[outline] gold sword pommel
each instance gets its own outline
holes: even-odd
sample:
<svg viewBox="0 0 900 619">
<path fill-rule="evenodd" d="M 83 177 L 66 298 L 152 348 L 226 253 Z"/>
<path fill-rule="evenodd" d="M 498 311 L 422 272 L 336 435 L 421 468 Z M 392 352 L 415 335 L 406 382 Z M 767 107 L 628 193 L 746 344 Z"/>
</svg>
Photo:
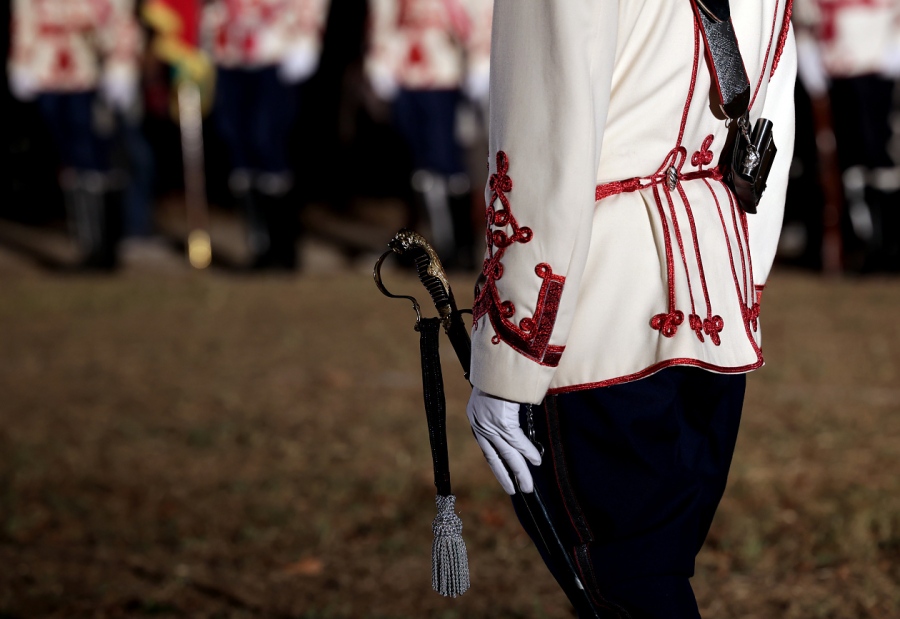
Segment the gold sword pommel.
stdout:
<svg viewBox="0 0 900 619">
<path fill-rule="evenodd" d="M 434 249 L 421 234 L 404 228 L 397 232 L 388 245 L 393 252 L 401 256 L 406 255 L 413 259 L 420 280 L 431 296 L 445 330 L 450 328 L 451 315 L 457 311 L 456 305 L 449 282 L 438 255 Z"/>
</svg>

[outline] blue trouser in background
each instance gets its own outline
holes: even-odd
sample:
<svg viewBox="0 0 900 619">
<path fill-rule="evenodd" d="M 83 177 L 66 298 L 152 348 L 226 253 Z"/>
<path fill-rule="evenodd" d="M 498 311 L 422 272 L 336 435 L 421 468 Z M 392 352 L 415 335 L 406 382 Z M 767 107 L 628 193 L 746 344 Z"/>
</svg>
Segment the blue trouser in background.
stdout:
<svg viewBox="0 0 900 619">
<path fill-rule="evenodd" d="M 536 438 L 545 448 L 541 467 L 531 467 L 537 488 L 550 507 L 551 517 L 579 569 L 579 577 L 600 607 L 612 603 L 627 610 L 631 619 L 698 619 L 699 611 L 688 579 L 693 575 L 695 557 L 703 544 L 725 486 L 737 436 L 746 381 L 745 375 L 723 375 L 689 367 L 672 367 L 634 382 L 547 397 L 541 407 L 533 407 Z M 560 567 L 547 563 L 557 580 L 567 577 Z M 528 517 L 519 517 L 528 531 Z M 528 426 L 523 407 L 522 428 Z"/>
<path fill-rule="evenodd" d="M 276 66 L 248 69 L 219 68 L 215 112 L 218 129 L 229 151 L 232 173 L 229 183 L 233 194 L 248 223 L 248 244 L 252 255 L 251 264 L 254 268 L 296 268 L 297 209 L 289 198 L 293 183 L 288 151 L 291 129 L 296 115 L 298 94 L 297 86 L 284 84 L 279 78 Z"/>
<path fill-rule="evenodd" d="M 55 143 L 63 168 L 104 172 L 109 170 L 111 145 L 110 140 L 98 136 L 94 130 L 93 115 L 93 107 L 96 93 L 92 91 L 69 93 L 45 93 L 38 97 L 37 104 L 42 116 L 48 127 Z"/>
<path fill-rule="evenodd" d="M 462 157 L 462 152 L 456 138 L 456 114 L 461 95 L 459 90 L 415 90 L 401 89 L 398 93 L 393 105 L 393 116 L 395 125 L 408 144 L 411 152 L 414 169 L 427 170 L 447 177 L 465 172 Z"/>
<path fill-rule="evenodd" d="M 428 214 L 430 226 L 430 240 L 446 266 L 459 266 L 470 267 L 481 261 L 474 258 L 474 232 L 472 216 L 472 198 L 461 149 L 456 137 L 457 111 L 461 96 L 459 89 L 429 90 L 400 89 L 394 102 L 392 111 L 394 124 L 409 146 L 414 171 L 411 181 L 414 198 Z M 410 219 L 414 222 L 419 208 L 414 208 Z"/>
<path fill-rule="evenodd" d="M 101 135 L 95 125 L 95 91 L 69 93 L 45 93 L 38 96 L 37 105 L 53 137 L 64 173 L 60 177 L 71 229 L 81 253 L 80 266 L 84 268 L 108 270 L 117 265 L 117 248 L 122 226 L 121 184 L 112 182 L 110 172 L 114 126 L 110 116 L 109 135 Z"/>
<path fill-rule="evenodd" d="M 297 88 L 281 83 L 276 66 L 252 69 L 219 68 L 217 75 L 217 88 L 215 113 L 218 130 L 228 149 L 232 168 L 277 174 L 289 172 L 288 146 L 291 128 L 295 118 L 297 103 Z"/>
</svg>

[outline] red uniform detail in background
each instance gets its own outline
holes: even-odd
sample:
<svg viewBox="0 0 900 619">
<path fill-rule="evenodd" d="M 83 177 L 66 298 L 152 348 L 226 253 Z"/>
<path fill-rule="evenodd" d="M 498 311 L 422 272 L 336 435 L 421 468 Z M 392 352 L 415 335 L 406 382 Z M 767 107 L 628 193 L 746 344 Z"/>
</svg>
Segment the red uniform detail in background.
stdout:
<svg viewBox="0 0 900 619">
<path fill-rule="evenodd" d="M 180 19 L 181 27 L 176 35 L 181 41 L 191 47 L 197 47 L 199 43 L 200 30 L 201 8 L 202 2 L 199 0 L 150 0 L 155 4 L 161 5 L 175 14 Z"/>
<path fill-rule="evenodd" d="M 858 7 L 869 7 L 876 8 L 887 5 L 883 0 L 819 0 L 818 4 L 821 13 L 820 38 L 823 42 L 834 41 L 837 31 L 837 15 L 841 10 Z"/>
</svg>

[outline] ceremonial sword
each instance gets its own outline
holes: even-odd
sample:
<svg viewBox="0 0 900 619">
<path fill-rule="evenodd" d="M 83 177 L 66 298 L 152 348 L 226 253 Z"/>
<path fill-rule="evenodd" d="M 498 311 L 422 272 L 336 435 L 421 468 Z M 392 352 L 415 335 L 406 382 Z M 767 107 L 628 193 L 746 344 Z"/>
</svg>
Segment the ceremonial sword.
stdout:
<svg viewBox="0 0 900 619">
<path fill-rule="evenodd" d="M 407 229 L 400 229 L 389 243 L 389 248 L 377 261 L 374 270 L 374 276 L 377 287 L 387 296 L 394 298 L 405 298 L 412 302 L 418 318 L 422 320 L 419 305 L 414 297 L 391 294 L 384 286 L 381 275 L 381 267 L 386 257 L 392 254 L 412 259 L 420 280 L 430 294 L 441 323 L 462 366 L 465 378 L 469 380 L 471 359 L 471 342 L 462 315 L 472 310 L 458 310 L 448 279 L 436 252 L 422 235 Z M 567 582 L 562 585 L 565 593 L 581 618 L 592 618 L 601 619 L 621 616 L 614 610 L 601 614 L 585 589 L 574 563 L 551 520 L 547 507 L 537 487 L 530 493 L 522 492 L 515 475 L 507 468 L 516 490 L 512 500 L 518 512 L 527 515 L 539 536 L 544 552 L 565 576 Z M 543 455 L 543 446 L 532 436 L 528 437 Z"/>
<path fill-rule="evenodd" d="M 189 262 L 194 268 L 203 269 L 210 265 L 212 257 L 211 242 L 209 231 L 209 214 L 205 188 L 202 123 L 201 96 L 199 87 L 189 79 L 184 79 L 177 87 L 177 103 L 182 145 L 184 172 L 186 216 L 188 232 L 187 243 L 187 250 Z"/>
</svg>

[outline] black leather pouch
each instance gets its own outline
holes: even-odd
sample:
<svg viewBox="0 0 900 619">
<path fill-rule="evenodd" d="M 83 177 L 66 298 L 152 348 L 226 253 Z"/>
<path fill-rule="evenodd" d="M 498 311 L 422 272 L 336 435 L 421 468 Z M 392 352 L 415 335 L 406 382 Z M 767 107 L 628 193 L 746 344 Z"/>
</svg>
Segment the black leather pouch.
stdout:
<svg viewBox="0 0 900 619">
<path fill-rule="evenodd" d="M 768 176 L 777 151 L 772 134 L 773 122 L 760 117 L 751 133 L 748 129 L 749 122 L 745 116 L 738 120 L 738 132 L 735 138 L 730 167 L 726 179 L 736 195 L 740 207 L 748 213 L 755 214 L 766 185 Z"/>
</svg>

